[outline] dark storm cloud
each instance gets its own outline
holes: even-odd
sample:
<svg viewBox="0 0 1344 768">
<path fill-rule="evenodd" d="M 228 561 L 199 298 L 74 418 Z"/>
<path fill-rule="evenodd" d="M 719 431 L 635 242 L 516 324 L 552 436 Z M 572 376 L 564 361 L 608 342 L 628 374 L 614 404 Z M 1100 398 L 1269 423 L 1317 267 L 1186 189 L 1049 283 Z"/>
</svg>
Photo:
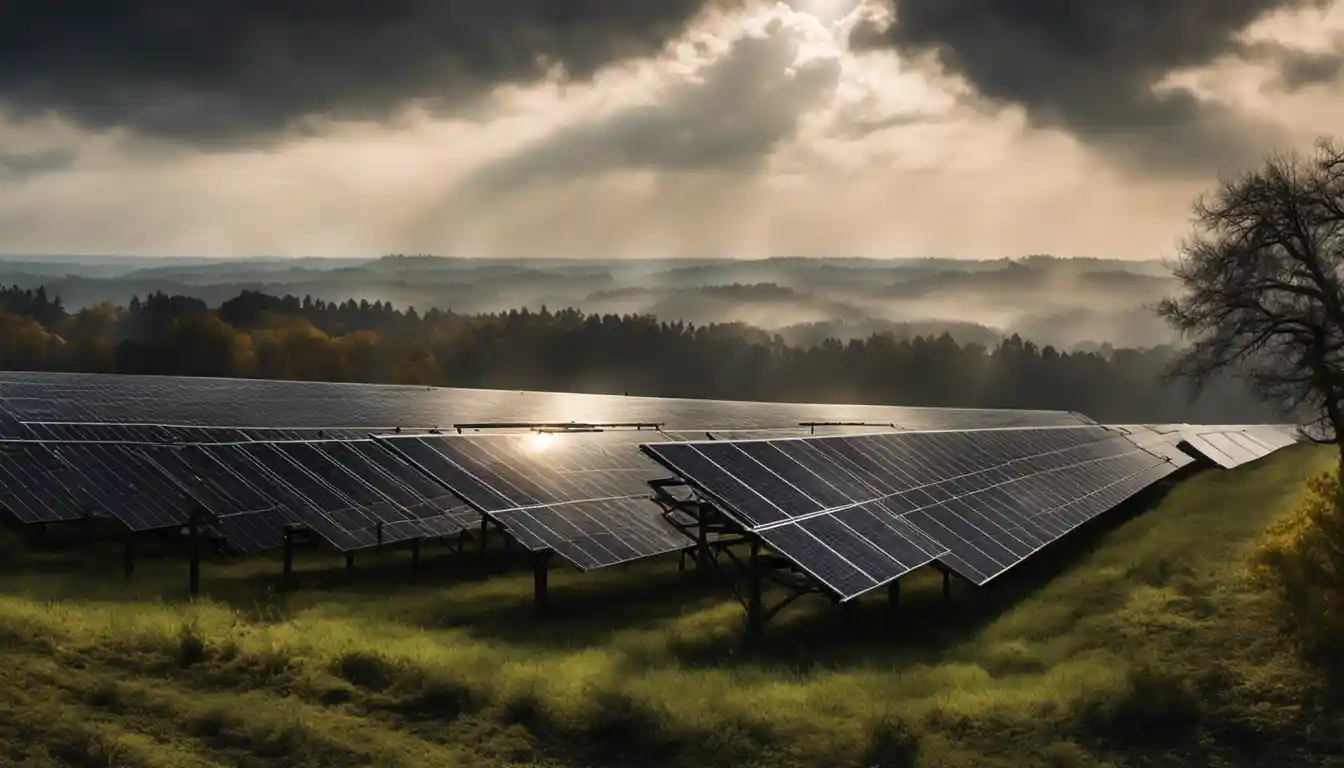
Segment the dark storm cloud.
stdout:
<svg viewBox="0 0 1344 768">
<path fill-rule="evenodd" d="M 1035 124 L 1065 129 L 1092 144 L 1126 155 L 1129 162 L 1176 170 L 1241 163 L 1264 151 L 1258 129 L 1235 119 L 1228 111 L 1201 101 L 1183 89 L 1155 93 L 1153 87 L 1172 71 L 1205 64 L 1239 49 L 1238 34 L 1268 12 L 1275 9 L 1330 5 L 1323 0 L 900 0 L 894 0 L 897 21 L 883 30 L 870 24 L 856 30 L 853 41 L 857 47 L 892 46 L 904 52 L 934 51 L 945 67 L 964 76 L 986 98 L 1022 106 Z"/>
<path fill-rule="evenodd" d="M 176 0 L 46 0 L 11 3 L 0 13 L 0 105 L 29 114 L 56 113 L 93 128 L 125 127 L 140 133 L 204 144 L 272 137 L 310 118 L 383 118 L 410 100 L 426 100 L 445 108 L 464 105 L 496 84 L 532 82 L 560 64 L 570 76 L 583 79 L 611 61 L 656 52 L 707 4 L 732 5 L 739 0 Z"/>
<path fill-rule="evenodd" d="M 1344 35 L 1335 40 L 1334 50 L 1328 51 L 1306 51 L 1275 43 L 1261 43 L 1248 47 L 1247 56 L 1270 64 L 1278 70 L 1278 86 L 1291 92 L 1315 85 L 1330 83 L 1344 78 Z"/>
<path fill-rule="evenodd" d="M 629 108 L 604 117 L 572 125 L 513 156 L 485 166 L 467 182 L 475 192 L 507 192 L 539 180 L 561 182 L 618 169 L 677 171 L 757 171 L 779 144 L 794 135 L 804 114 L 832 96 L 840 77 L 840 63 L 832 58 L 821 58 L 800 64 L 796 63 L 801 43 L 797 30 L 775 22 L 763 34 L 741 37 L 724 56 L 696 72 L 695 79 L 664 92 L 656 103 Z"/>
<path fill-rule="evenodd" d="M 76 153 L 70 150 L 51 150 L 38 152 L 0 152 L 0 182 L 11 180 L 20 180 L 42 174 L 65 169 L 72 166 L 77 158 Z"/>
</svg>

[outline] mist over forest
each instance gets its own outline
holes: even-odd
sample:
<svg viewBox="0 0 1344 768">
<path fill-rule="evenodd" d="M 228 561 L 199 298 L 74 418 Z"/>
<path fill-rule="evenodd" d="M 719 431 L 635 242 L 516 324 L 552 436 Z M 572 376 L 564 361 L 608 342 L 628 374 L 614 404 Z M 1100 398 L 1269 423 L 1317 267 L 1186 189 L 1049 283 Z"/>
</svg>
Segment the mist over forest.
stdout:
<svg viewBox="0 0 1344 768">
<path fill-rule="evenodd" d="M 27 289 L 44 288 L 73 311 L 108 301 L 119 305 L 155 292 L 193 297 L 215 307 L 247 290 L 336 301 L 388 302 L 399 308 L 437 309 L 464 314 L 494 313 L 512 309 L 573 308 L 591 314 L 645 314 L 697 324 L 744 323 L 780 336 L 789 345 L 808 347 L 832 338 L 845 341 L 885 334 L 901 339 L 949 334 L 958 342 L 991 345 L 1012 334 L 1063 350 L 1094 350 L 1100 347 L 1145 348 L 1172 343 L 1174 337 L 1150 309 L 1174 284 L 1161 262 L 1032 256 L 988 261 L 931 258 L 902 260 L 783 258 L 749 261 L 722 259 L 607 260 L 481 259 L 399 255 L 368 259 L 328 258 L 277 258 L 217 259 L 157 257 L 16 255 L 0 258 L 0 284 Z"/>
</svg>

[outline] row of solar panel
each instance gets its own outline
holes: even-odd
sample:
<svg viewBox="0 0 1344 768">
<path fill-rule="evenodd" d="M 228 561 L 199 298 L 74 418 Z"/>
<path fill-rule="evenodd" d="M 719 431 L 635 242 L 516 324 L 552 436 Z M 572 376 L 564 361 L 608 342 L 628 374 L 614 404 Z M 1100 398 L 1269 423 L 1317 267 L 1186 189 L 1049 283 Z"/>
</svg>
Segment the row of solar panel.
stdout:
<svg viewBox="0 0 1344 768">
<path fill-rule="evenodd" d="M 82 441 L 10 440 L 0 454 L 0 502 L 25 523 L 49 523 L 93 517 L 116 518 L 134 531 L 182 526 L 195 509 L 207 509 L 213 530 L 239 551 L 259 551 L 280 545 L 286 524 L 303 524 L 339 550 L 351 551 L 408 539 L 451 535 L 470 527 L 486 512 L 531 550 L 553 549 L 582 568 L 599 567 L 686 547 L 691 541 L 664 519 L 662 510 L 649 500 L 650 467 L 633 448 L 648 433 L 598 433 L 586 435 L 416 436 L 331 440 L 175 444 Z M 487 479 L 489 486 L 468 483 L 473 473 Z M 563 450 L 547 451 L 555 440 L 564 440 Z"/>
<path fill-rule="evenodd" d="M 212 527 L 239 551 L 257 551 L 280 545 L 286 523 L 307 525 L 338 549 L 351 550 L 410 538 L 454 534 L 476 519 L 452 494 L 370 440 L 279 443 L 250 443 L 171 446 L 131 443 L 22 441 L 6 441 L 0 454 L 0 502 L 24 523 L 49 523 L 91 518 L 115 518 L 133 532 L 183 526 L 195 512 L 204 511 Z"/>
<path fill-rule="evenodd" d="M 7 399 L 20 421 L 167 423 L 191 426 L 274 427 L 303 428 L 334 427 L 429 429 L 466 421 L 554 421 L 591 419 L 620 422 L 662 422 L 677 428 L 708 425 L 763 429 L 810 420 L 893 422 L 912 428 L 971 428 L 1001 426 L 1075 425 L 1083 421 L 1076 415 L 1058 411 L 1011 411 L 697 401 L 691 400 L 337 383 L 0 371 L 0 398 Z"/>
<path fill-rule="evenodd" d="M 1258 458 L 1296 441 L 1292 428 L 1274 426 L 1215 429 L 1173 425 L 1169 428 L 1139 426 L 911 433 L 861 437 L 831 437 L 645 445 L 647 455 L 685 479 L 745 528 L 756 532 L 771 547 L 845 599 L 851 599 L 936 560 L 973 583 L 985 584 L 1079 526 L 1195 460 L 1179 447 L 1186 443 L 1217 462 L 1218 453 L 1205 453 L 1205 445 L 1222 447 L 1209 436 L 1224 436 L 1246 452 L 1229 456 Z"/>
<path fill-rule="evenodd" d="M 33 429 L 59 427 L 85 443 L 10 442 L 0 465 L 9 476 L 1 502 L 30 521 L 113 515 L 134 529 L 177 526 L 198 505 L 212 511 L 215 528 L 240 549 L 255 550 L 278 545 L 286 523 L 303 523 L 339 549 L 353 550 L 406 539 L 455 533 L 488 514 L 529 548 L 553 550 L 585 569 L 680 549 L 692 543 L 648 500 L 650 468 L 634 450 L 650 433 L 460 436 L 411 435 L 341 440 L 181 443 L 88 442 L 124 425 L 34 425 Z M 988 581 L 1078 525 L 1189 460 L 1171 441 L 1175 432 L 1133 427 L 1127 435 L 1097 426 L 1073 428 L 932 432 L 645 444 L 648 454 L 691 482 L 743 525 L 846 599 L 937 558 L 978 584 Z"/>
</svg>

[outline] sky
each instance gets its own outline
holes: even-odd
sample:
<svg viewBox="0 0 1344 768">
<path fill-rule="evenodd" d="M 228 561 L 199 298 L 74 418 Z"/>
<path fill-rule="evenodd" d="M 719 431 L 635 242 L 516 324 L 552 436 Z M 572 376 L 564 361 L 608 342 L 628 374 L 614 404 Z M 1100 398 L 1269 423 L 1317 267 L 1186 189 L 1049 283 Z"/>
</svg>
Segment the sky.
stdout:
<svg viewBox="0 0 1344 768">
<path fill-rule="evenodd" d="M 0 10 L 0 253 L 371 256 L 392 252 L 509 257 L 935 256 L 996 258 L 1036 253 L 1119 258 L 1170 257 L 1188 228 L 1194 198 L 1277 151 L 1305 148 L 1344 125 L 1344 0 L 645 0 L 179 0 L 50 0 Z"/>
</svg>

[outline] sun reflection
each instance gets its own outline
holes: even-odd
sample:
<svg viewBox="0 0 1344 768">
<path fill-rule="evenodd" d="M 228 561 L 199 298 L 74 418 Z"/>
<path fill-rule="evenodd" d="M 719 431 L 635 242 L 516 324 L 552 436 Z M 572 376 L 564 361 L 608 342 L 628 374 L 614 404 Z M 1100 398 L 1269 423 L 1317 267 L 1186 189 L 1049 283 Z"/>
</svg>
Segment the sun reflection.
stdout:
<svg viewBox="0 0 1344 768">
<path fill-rule="evenodd" d="M 545 432 L 534 432 L 529 437 L 527 443 L 529 450 L 537 453 L 544 452 L 554 445 L 555 439 L 554 434 Z"/>
</svg>

